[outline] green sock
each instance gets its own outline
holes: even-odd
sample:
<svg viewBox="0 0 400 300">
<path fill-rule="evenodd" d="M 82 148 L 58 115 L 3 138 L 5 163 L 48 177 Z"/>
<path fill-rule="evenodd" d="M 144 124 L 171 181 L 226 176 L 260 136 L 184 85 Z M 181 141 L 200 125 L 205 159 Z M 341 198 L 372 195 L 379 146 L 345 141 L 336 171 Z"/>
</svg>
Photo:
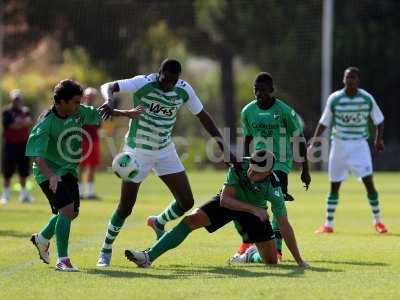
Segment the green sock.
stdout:
<svg viewBox="0 0 400 300">
<path fill-rule="evenodd" d="M 152 262 L 165 252 L 176 247 L 182 243 L 190 233 L 192 231 L 184 221 L 181 222 L 160 238 L 148 251 L 149 258 L 151 262 Z"/>
<path fill-rule="evenodd" d="M 119 233 L 122 226 L 123 226 L 125 219 L 117 212 L 119 211 L 114 211 L 114 212 L 108 225 L 106 234 L 104 242 L 102 246 L 101 252 L 106 253 L 111 253 L 112 251 L 112 245 L 115 239 Z"/>
<path fill-rule="evenodd" d="M 55 231 L 57 243 L 57 248 L 58 256 L 59 258 L 64 257 L 68 257 L 68 245 L 70 229 L 71 224 L 71 220 L 65 216 L 59 213 L 55 227 Z"/>
<path fill-rule="evenodd" d="M 249 262 L 252 263 L 263 263 L 263 260 L 260 255 L 259 252 L 257 252 L 251 256 Z"/>
<path fill-rule="evenodd" d="M 282 251 L 282 238 L 279 227 L 279 224 L 274 214 L 273 216 L 272 223 L 271 225 L 273 230 L 275 234 L 275 238 L 276 246 L 278 251 Z"/>
<path fill-rule="evenodd" d="M 242 239 L 242 243 L 250 243 L 249 241 L 249 237 L 247 233 L 246 233 L 241 225 L 235 220 L 233 220 L 235 228 L 241 237 Z"/>
<path fill-rule="evenodd" d="M 378 193 L 374 193 L 372 194 L 368 194 L 367 196 L 373 215 L 375 222 L 380 222 L 380 209 L 379 204 Z"/>
<path fill-rule="evenodd" d="M 55 232 L 55 228 L 58 217 L 58 215 L 53 215 L 50 219 L 47 225 L 44 227 L 40 233 L 45 239 L 50 240 L 53 236 Z"/>
<path fill-rule="evenodd" d="M 165 225 L 168 221 L 174 220 L 182 216 L 185 212 L 185 211 L 178 202 L 174 200 L 162 213 L 157 216 L 155 223 L 158 228 L 158 229 L 163 230 Z"/>
</svg>

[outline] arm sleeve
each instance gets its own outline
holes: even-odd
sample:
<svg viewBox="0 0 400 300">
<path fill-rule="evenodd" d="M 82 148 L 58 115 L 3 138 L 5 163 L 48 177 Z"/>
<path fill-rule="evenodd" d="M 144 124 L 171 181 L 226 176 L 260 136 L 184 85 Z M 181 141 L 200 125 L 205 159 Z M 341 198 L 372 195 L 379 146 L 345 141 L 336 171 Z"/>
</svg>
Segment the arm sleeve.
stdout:
<svg viewBox="0 0 400 300">
<path fill-rule="evenodd" d="M 370 114 L 370 116 L 375 126 L 383 122 L 384 121 L 384 117 L 382 112 L 378 105 L 377 104 L 374 98 L 371 95 L 372 104 L 372 108 Z"/>
<path fill-rule="evenodd" d="M 331 106 L 333 97 L 331 96 L 330 96 L 327 101 L 325 108 L 321 117 L 319 121 L 319 123 L 327 127 L 330 127 L 332 120 L 333 115 Z"/>
<path fill-rule="evenodd" d="M 251 136 L 251 129 L 248 123 L 248 121 L 246 117 L 245 111 L 243 110 L 241 111 L 240 120 L 241 126 L 243 133 L 244 136 Z"/>
<path fill-rule="evenodd" d="M 302 128 L 299 121 L 297 113 L 292 109 L 290 108 L 286 113 L 287 126 L 288 134 L 291 136 L 299 136 L 302 132 Z"/>
<path fill-rule="evenodd" d="M 86 125 L 99 125 L 101 122 L 101 117 L 99 112 L 95 107 L 91 106 L 89 106 L 81 105 L 81 109 L 83 117 L 84 117 L 83 124 Z"/>
<path fill-rule="evenodd" d="M 186 91 L 188 95 L 188 99 L 185 103 L 186 106 L 193 115 L 197 115 L 199 113 L 203 110 L 203 106 L 200 100 L 193 89 L 190 85 L 186 83 L 185 90 Z"/>
<path fill-rule="evenodd" d="M 40 157 L 44 157 L 46 153 L 49 140 L 49 127 L 47 123 L 45 122 L 40 122 L 33 128 L 29 136 L 26 148 L 26 156 Z"/>
<path fill-rule="evenodd" d="M 151 82 L 151 79 L 144 75 L 139 75 L 129 79 L 122 79 L 115 82 L 117 82 L 119 86 L 120 92 L 134 93 L 146 84 Z"/>
</svg>

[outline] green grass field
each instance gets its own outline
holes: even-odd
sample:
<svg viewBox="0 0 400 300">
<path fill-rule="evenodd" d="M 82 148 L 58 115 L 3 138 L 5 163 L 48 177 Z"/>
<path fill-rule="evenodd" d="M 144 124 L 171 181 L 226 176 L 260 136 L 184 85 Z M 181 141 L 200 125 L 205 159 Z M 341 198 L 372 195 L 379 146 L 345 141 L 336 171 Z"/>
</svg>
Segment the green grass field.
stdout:
<svg viewBox="0 0 400 300">
<path fill-rule="evenodd" d="M 98 176 L 97 189 L 103 200 L 98 202 L 82 201 L 79 219 L 73 222 L 69 248 L 72 262 L 82 269 L 80 273 L 62 273 L 54 271 L 55 255 L 54 242 L 51 247 L 51 265 L 45 265 L 38 259 L 36 250 L 29 241 L 30 235 L 40 230 L 50 216 L 49 205 L 35 184 L 34 191 L 35 203 L 31 205 L 21 204 L 17 201 L 18 194 L 14 192 L 12 202 L 0 208 L 0 299 L 206 299 L 267 299 L 279 297 L 283 299 L 400 299 L 400 214 L 399 195 L 400 173 L 378 173 L 375 177 L 380 195 L 383 219 L 391 232 L 385 235 L 377 235 L 373 230 L 370 210 L 362 185 L 352 177 L 343 187 L 336 217 L 336 231 L 333 235 L 316 236 L 313 232 L 324 221 L 325 201 L 328 186 L 326 173 L 314 173 L 311 189 L 307 192 L 303 191 L 297 174 L 291 174 L 289 190 L 296 198 L 295 202 L 288 204 L 289 216 L 296 233 L 303 256 L 311 265 L 310 269 L 302 270 L 296 267 L 288 251 L 284 248 L 284 262 L 280 265 L 272 267 L 261 265 L 240 265 L 230 266 L 225 262 L 239 244 L 239 238 L 230 225 L 211 235 L 204 230 L 195 231 L 179 248 L 164 255 L 149 269 L 140 269 L 125 259 L 122 252 L 126 248 L 145 249 L 154 241 L 153 233 L 145 224 L 146 216 L 160 211 L 173 198 L 157 177 L 151 176 L 142 186 L 135 209 L 115 243 L 112 268 L 97 270 L 95 265 L 108 220 L 117 203 L 120 182 L 114 175 L 102 174 Z M 224 172 L 189 172 L 197 206 L 208 199 L 219 189 L 225 176 Z"/>
</svg>

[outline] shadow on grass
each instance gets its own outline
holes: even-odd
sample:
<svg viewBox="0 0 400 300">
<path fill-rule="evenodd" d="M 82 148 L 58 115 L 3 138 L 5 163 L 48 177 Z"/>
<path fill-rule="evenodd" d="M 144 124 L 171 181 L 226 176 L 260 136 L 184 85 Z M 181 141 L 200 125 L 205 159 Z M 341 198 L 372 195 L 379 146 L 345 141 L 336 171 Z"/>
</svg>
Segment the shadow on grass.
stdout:
<svg viewBox="0 0 400 300">
<path fill-rule="evenodd" d="M 388 232 L 390 233 L 385 233 L 384 236 L 394 236 L 399 237 L 400 235 L 400 233 L 394 233 Z"/>
<path fill-rule="evenodd" d="M 358 261 L 341 261 L 323 260 L 311 260 L 310 263 L 323 263 L 327 264 L 344 265 L 364 266 L 366 267 L 371 266 L 390 266 L 386 263 L 376 262 Z"/>
<path fill-rule="evenodd" d="M 244 265 L 231 266 L 204 266 L 182 265 L 173 265 L 166 267 L 153 267 L 147 270 L 133 267 L 132 268 L 117 266 L 121 268 L 126 269 L 126 271 L 117 270 L 87 269 L 87 274 L 100 275 L 112 277 L 137 278 L 175 279 L 191 278 L 195 277 L 210 278 L 235 278 L 239 277 L 243 278 L 262 277 L 296 277 L 304 275 L 305 272 L 344 272 L 341 270 L 317 267 L 313 267 L 305 269 L 292 265 L 287 265 L 265 266 L 261 264 L 252 264 Z M 277 273 L 277 271 L 285 271 L 285 273 Z"/>
<path fill-rule="evenodd" d="M 28 233 L 19 231 L 11 230 L 0 230 L 0 237 L 7 237 L 24 238 L 28 238 L 30 237 L 32 233 Z"/>
</svg>

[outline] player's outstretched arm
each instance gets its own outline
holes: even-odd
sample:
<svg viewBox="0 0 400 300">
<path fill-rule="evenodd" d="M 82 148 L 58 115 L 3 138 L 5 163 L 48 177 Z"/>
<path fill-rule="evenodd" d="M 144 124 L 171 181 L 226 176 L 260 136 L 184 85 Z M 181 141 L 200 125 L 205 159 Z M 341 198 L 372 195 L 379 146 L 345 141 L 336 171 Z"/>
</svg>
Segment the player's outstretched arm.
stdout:
<svg viewBox="0 0 400 300">
<path fill-rule="evenodd" d="M 245 136 L 244 143 L 244 156 L 250 156 L 251 153 L 250 148 L 252 147 L 250 147 L 253 140 L 253 136 Z"/>
<path fill-rule="evenodd" d="M 145 108 L 142 106 L 141 105 L 129 110 L 123 110 L 113 109 L 112 114 L 112 116 L 121 117 L 127 117 L 133 119 L 137 119 L 141 114 L 145 112 Z"/>
<path fill-rule="evenodd" d="M 310 147 L 313 146 L 316 141 L 317 138 L 320 137 L 327 127 L 328 126 L 326 126 L 321 123 L 320 122 L 317 126 L 313 136 L 310 140 Z"/>
<path fill-rule="evenodd" d="M 307 191 L 311 182 L 311 177 L 310 175 L 308 162 L 307 155 L 306 140 L 302 133 L 299 137 L 295 137 L 298 139 L 296 143 L 293 144 L 296 145 L 298 144 L 299 150 L 300 158 L 302 161 L 302 165 L 301 180 L 303 184 Z"/>
<path fill-rule="evenodd" d="M 112 115 L 113 111 L 113 94 L 114 92 L 118 92 L 120 90 L 119 86 L 117 82 L 109 82 L 104 84 L 103 84 L 100 89 L 102 97 L 104 98 L 105 102 L 99 108 L 100 113 L 104 121 L 105 120 L 107 119 Z"/>
<path fill-rule="evenodd" d="M 293 229 L 289 222 L 287 216 L 277 217 L 281 233 L 287 246 L 293 257 L 299 266 L 303 267 L 307 267 L 308 265 L 302 258 L 299 251 Z"/>
<path fill-rule="evenodd" d="M 211 116 L 207 111 L 203 109 L 196 115 L 201 123 L 205 129 L 216 141 L 219 147 L 224 154 L 225 157 L 225 155 L 229 155 L 229 161 L 232 162 L 237 162 L 236 156 L 230 151 L 229 146 L 224 141 L 220 132 L 216 126 L 215 122 Z"/>
</svg>

